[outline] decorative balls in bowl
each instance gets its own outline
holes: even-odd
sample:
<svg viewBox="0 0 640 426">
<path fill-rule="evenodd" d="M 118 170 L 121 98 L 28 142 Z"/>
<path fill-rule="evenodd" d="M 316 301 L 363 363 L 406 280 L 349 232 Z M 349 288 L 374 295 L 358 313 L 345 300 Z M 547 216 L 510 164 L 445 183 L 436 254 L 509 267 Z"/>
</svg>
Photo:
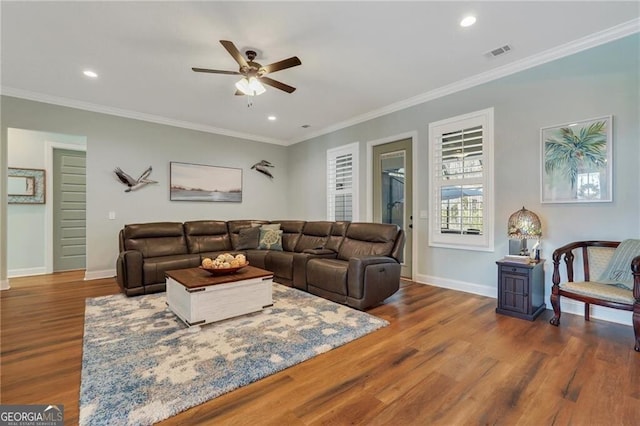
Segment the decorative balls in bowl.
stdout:
<svg viewBox="0 0 640 426">
<path fill-rule="evenodd" d="M 244 254 L 233 255 L 228 253 L 218 255 L 215 259 L 207 258 L 203 259 L 200 267 L 213 275 L 223 275 L 233 273 L 249 265 Z"/>
</svg>

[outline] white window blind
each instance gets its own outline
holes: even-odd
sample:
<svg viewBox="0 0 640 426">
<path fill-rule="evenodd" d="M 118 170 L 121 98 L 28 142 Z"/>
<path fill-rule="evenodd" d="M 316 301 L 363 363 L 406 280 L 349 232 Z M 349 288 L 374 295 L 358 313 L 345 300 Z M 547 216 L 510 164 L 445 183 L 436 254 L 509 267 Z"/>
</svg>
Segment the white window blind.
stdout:
<svg viewBox="0 0 640 426">
<path fill-rule="evenodd" d="M 357 219 L 357 168 L 358 144 L 356 143 L 327 151 L 327 216 L 328 220 L 337 221 L 352 221 Z"/>
<path fill-rule="evenodd" d="M 429 232 L 429 245 L 462 248 L 475 248 L 483 250 L 493 250 L 493 172 L 492 168 L 493 124 L 493 110 L 489 109 L 430 124 L 430 194 L 431 216 Z"/>
</svg>

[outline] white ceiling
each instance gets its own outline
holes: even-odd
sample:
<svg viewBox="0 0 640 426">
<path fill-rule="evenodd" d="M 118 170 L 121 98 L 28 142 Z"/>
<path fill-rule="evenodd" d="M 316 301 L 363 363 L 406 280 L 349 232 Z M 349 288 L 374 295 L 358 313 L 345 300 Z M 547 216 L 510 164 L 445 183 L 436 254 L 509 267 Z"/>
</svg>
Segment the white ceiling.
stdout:
<svg viewBox="0 0 640 426">
<path fill-rule="evenodd" d="M 116 2 L 1 2 L 1 82 L 3 94 L 286 145 L 426 100 L 639 31 L 639 2 L 556 2 L 432 2 Z M 218 41 L 224 39 L 232 40 L 243 53 L 248 47 L 258 52 L 257 62 L 268 64 L 296 55 L 303 65 L 269 75 L 298 89 L 291 95 L 267 86 L 267 92 L 253 100 L 253 106 L 248 109 L 246 96 L 234 96 L 236 76 L 193 73 L 191 67 L 237 70 L 237 64 Z M 512 45 L 512 52 L 492 59 L 485 55 L 488 51 L 506 44 Z M 477 15 L 477 24 L 464 29 L 457 24 L 467 13 Z M 87 68 L 97 71 L 99 78 L 92 81 L 81 74 Z M 278 117 L 274 123 L 266 119 L 272 114 Z"/>
</svg>

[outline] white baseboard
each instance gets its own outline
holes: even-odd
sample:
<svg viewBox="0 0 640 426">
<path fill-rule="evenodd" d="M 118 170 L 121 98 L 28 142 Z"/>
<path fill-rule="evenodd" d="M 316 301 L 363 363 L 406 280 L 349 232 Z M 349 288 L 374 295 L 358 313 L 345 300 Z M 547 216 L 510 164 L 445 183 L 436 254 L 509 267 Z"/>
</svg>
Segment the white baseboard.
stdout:
<svg viewBox="0 0 640 426">
<path fill-rule="evenodd" d="M 493 298 L 497 299 L 497 287 L 484 285 L 426 275 L 415 275 L 414 281 L 420 283 L 474 294 Z M 591 305 L 591 310 L 590 317 L 596 319 L 632 326 L 632 313 L 628 311 L 624 311 L 593 305 Z M 572 314 L 584 316 L 584 303 L 561 297 L 561 308 L 562 314 Z M 549 300 L 549 295 L 545 295 L 545 302 L 548 310 L 553 309 Z"/>
<path fill-rule="evenodd" d="M 0 291 L 5 290 L 9 290 L 10 288 L 10 286 L 8 280 L 0 280 Z"/>
<path fill-rule="evenodd" d="M 111 278 L 116 276 L 116 270 L 114 269 L 108 269 L 106 270 L 91 271 L 87 271 L 86 270 L 84 279 L 85 281 L 90 280 L 100 279 L 107 278 Z"/>
<path fill-rule="evenodd" d="M 497 298 L 497 288 L 494 286 L 490 286 L 473 283 L 426 275 L 416 275 L 413 280 L 422 284 L 426 284 L 449 289 L 475 294 L 493 298 Z"/>
<path fill-rule="evenodd" d="M 31 268 L 8 270 L 8 278 L 13 278 L 27 276 L 42 275 L 47 274 L 45 267 L 40 267 L 36 268 Z M 107 270 L 89 271 L 85 271 L 84 280 L 91 280 L 115 277 L 116 275 L 116 269 L 108 269 Z M 0 284 L 0 290 L 8 289 L 9 287 L 8 280 L 6 283 L 6 287 L 3 280 Z"/>
<path fill-rule="evenodd" d="M 8 278 L 13 278 L 18 277 L 38 275 L 42 275 L 47 274 L 46 269 L 43 265 L 42 267 L 28 268 L 8 270 L 7 273 Z"/>
</svg>

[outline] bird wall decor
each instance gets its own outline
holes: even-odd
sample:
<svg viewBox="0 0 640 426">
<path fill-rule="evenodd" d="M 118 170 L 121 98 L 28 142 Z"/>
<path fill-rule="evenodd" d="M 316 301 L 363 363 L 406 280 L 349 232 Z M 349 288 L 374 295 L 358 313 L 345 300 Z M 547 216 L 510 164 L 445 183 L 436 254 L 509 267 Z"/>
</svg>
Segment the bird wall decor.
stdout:
<svg viewBox="0 0 640 426">
<path fill-rule="evenodd" d="M 271 173 L 268 169 L 268 168 L 272 168 L 274 167 L 270 162 L 265 160 L 261 160 L 260 162 L 254 164 L 251 168 L 267 176 L 272 179 L 273 179 L 273 175 Z"/>
<path fill-rule="evenodd" d="M 117 176 L 122 183 L 128 187 L 124 192 L 130 192 L 138 189 L 148 184 L 157 183 L 157 181 L 151 180 L 147 178 L 152 173 L 152 168 L 150 165 L 140 176 L 138 179 L 134 179 L 129 175 L 123 171 L 117 166 L 114 171 Z"/>
</svg>

